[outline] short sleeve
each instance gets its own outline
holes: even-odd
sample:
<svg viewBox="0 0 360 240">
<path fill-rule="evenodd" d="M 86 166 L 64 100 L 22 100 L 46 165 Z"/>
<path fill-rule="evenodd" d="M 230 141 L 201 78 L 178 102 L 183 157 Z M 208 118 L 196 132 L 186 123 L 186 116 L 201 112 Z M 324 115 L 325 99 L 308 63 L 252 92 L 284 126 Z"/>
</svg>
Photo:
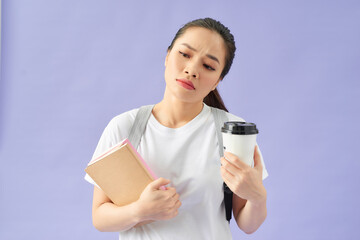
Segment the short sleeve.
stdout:
<svg viewBox="0 0 360 240">
<path fill-rule="evenodd" d="M 94 159 L 96 158 L 109 149 L 116 144 L 115 143 L 113 136 L 112 130 L 112 121 L 110 121 L 110 122 L 106 127 L 103 132 L 100 138 L 94 153 L 93 154 L 92 159 Z M 84 178 L 87 181 L 92 184 L 97 186 L 93 179 L 92 179 L 87 173 Z"/>
<path fill-rule="evenodd" d="M 92 158 L 93 160 L 108 150 L 112 147 L 121 142 L 128 137 L 131 128 L 135 119 L 138 109 L 134 109 L 127 112 L 121 114 L 113 118 L 108 124 L 105 128 L 100 138 Z M 91 177 L 87 173 L 84 178 L 88 182 L 97 186 Z"/>
<path fill-rule="evenodd" d="M 256 144 L 258 147 L 259 152 L 261 160 L 261 161 L 263 168 L 262 178 L 263 180 L 267 178 L 269 175 L 264 162 L 262 154 L 258 145 Z"/>
</svg>

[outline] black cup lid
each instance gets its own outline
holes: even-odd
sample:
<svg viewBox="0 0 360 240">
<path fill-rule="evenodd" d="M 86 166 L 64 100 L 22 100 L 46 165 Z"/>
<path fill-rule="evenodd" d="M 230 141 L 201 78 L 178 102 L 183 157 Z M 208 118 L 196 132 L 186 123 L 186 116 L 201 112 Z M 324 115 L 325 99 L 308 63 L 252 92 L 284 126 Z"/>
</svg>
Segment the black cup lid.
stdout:
<svg viewBox="0 0 360 240">
<path fill-rule="evenodd" d="M 259 132 L 254 123 L 243 122 L 235 121 L 231 121 L 229 122 L 225 122 L 223 127 L 221 129 L 222 132 L 227 133 L 235 134 L 240 135 L 247 135 L 258 134 L 258 132 Z"/>
</svg>

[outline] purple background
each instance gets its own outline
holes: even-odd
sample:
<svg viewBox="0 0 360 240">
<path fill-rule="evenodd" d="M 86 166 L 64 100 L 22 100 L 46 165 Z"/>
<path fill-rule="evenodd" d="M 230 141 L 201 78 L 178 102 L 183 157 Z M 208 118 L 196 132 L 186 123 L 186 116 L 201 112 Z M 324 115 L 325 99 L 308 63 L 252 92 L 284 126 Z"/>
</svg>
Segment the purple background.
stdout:
<svg viewBox="0 0 360 240">
<path fill-rule="evenodd" d="M 147 104 L 156 103 L 162 99 L 164 88 L 164 61 L 166 50 L 178 28 L 189 20 L 209 16 L 222 21 L 234 34 L 238 49 L 231 71 L 220 85 L 220 91 L 231 112 L 257 124 L 260 130 L 258 138 L 270 176 L 264 183 L 268 193 L 268 217 L 259 230 L 250 236 L 242 233 L 232 221 L 231 227 L 234 239 L 328 239 L 359 239 L 360 196 L 358 187 L 360 162 L 355 151 L 359 146 L 360 44 L 360 2 L 324 0 L 300 1 L 285 0 L 263 1 L 135 1 L 128 3 L 114 0 L 102 1 L 87 0 L 65 1 L 34 0 L 30 1 L 2 0 L 2 37 L 0 102 L 0 239 L 117 239 L 117 233 L 100 233 L 92 226 L 91 209 L 93 187 L 83 180 L 84 170 L 108 121 L 117 114 Z"/>
</svg>

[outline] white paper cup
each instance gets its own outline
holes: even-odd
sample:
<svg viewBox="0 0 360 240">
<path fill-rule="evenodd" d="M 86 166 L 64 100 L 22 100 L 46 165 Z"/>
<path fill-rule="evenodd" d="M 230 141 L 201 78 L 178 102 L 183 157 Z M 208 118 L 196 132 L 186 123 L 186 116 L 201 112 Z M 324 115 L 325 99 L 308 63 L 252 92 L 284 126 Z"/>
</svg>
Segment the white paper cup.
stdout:
<svg viewBox="0 0 360 240">
<path fill-rule="evenodd" d="M 254 123 L 241 122 L 225 122 L 221 130 L 222 130 L 223 141 L 224 151 L 230 152 L 234 154 L 241 160 L 245 163 L 252 167 L 254 166 L 254 161 L 253 161 L 256 142 L 256 137 L 258 133 L 258 129 Z"/>
</svg>

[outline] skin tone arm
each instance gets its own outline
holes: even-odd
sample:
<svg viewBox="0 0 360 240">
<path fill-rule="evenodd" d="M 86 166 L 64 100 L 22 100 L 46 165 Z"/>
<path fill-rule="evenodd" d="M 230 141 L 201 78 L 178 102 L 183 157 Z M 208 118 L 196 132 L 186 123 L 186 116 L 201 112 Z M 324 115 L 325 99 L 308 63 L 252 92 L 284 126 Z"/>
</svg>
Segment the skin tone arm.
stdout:
<svg viewBox="0 0 360 240">
<path fill-rule="evenodd" d="M 263 168 L 257 146 L 256 145 L 254 156 L 254 168 L 252 168 L 243 162 L 236 156 L 228 152 L 223 153 L 225 157 L 221 158 L 221 174 L 225 182 L 233 192 L 233 211 L 235 219 L 239 228 L 248 234 L 255 232 L 265 220 L 267 213 L 266 202 L 267 194 L 262 182 L 262 174 Z"/>
<path fill-rule="evenodd" d="M 112 203 L 110 199 L 106 196 L 102 190 L 95 186 L 94 190 L 92 214 L 93 216 L 93 224 L 98 231 L 115 232 L 123 231 L 157 220 L 168 220 L 178 215 L 178 208 L 182 205 L 179 200 L 179 196 L 174 188 L 168 187 L 164 190 L 158 189 L 162 186 L 169 184 L 171 182 L 163 178 L 159 178 L 148 185 L 144 190 L 140 197 L 136 202 L 120 207 Z"/>
</svg>

